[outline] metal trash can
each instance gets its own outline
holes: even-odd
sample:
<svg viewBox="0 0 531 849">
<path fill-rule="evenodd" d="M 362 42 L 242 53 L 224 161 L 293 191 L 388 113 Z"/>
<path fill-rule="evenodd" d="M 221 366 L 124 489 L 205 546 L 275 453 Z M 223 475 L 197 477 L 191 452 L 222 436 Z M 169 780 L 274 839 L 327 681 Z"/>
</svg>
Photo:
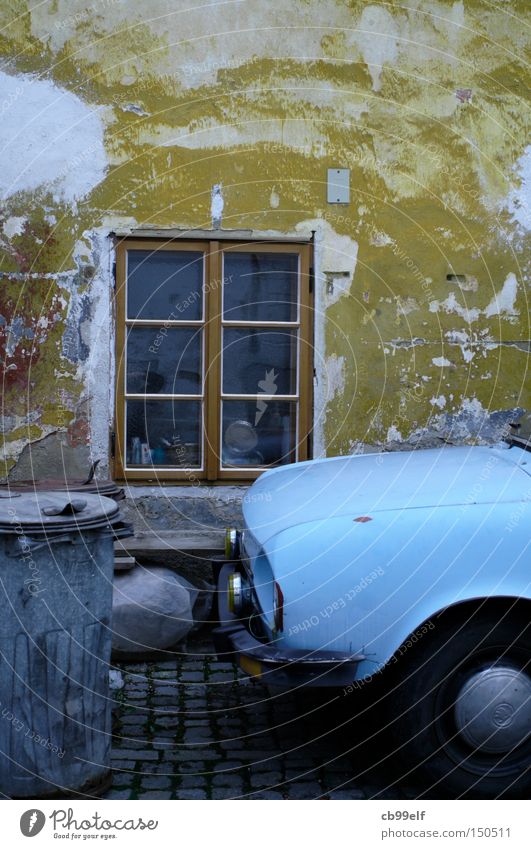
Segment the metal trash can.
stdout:
<svg viewBox="0 0 531 849">
<path fill-rule="evenodd" d="M 99 495 L 62 492 L 41 492 L 27 494 L 5 491 L 0 493 L 0 732 L 0 791 L 10 797 L 62 796 L 75 794 L 91 796 L 103 791 L 110 781 L 111 705 L 108 676 L 111 651 L 111 628 L 114 539 L 132 534 L 129 526 L 123 524 L 116 501 Z"/>
</svg>

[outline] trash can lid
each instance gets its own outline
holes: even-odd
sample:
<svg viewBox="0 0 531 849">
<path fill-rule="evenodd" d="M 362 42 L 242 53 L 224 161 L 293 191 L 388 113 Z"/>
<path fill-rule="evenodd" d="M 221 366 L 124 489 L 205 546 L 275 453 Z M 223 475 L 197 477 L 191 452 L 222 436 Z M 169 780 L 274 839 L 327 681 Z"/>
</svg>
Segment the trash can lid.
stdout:
<svg viewBox="0 0 531 849">
<path fill-rule="evenodd" d="M 78 480 L 66 480 L 48 478 L 40 480 L 19 480 L 11 482 L 5 486 L 5 491 L 9 493 L 14 492 L 30 493 L 43 491 L 47 491 L 100 494 L 112 498 L 117 501 L 122 500 L 125 496 L 124 490 L 116 485 L 113 481 L 107 480 L 93 480 L 88 483 Z M 0 491 L 0 498 L 2 494 Z"/>
<path fill-rule="evenodd" d="M 33 493 L 20 493 L 3 490 L 0 494 L 0 534 L 8 534 L 31 533 L 55 533 L 76 530 L 86 530 L 101 527 L 107 527 L 120 518 L 119 507 L 113 499 L 94 494 L 83 494 L 55 491 L 44 491 Z"/>
</svg>

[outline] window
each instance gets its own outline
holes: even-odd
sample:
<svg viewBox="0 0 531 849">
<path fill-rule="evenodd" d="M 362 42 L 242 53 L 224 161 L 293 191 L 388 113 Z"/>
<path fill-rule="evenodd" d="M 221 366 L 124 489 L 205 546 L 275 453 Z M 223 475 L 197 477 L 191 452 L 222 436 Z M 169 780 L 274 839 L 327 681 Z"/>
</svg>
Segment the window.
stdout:
<svg viewBox="0 0 531 849">
<path fill-rule="evenodd" d="M 311 415 L 311 342 L 310 245 L 297 243 L 190 241 L 157 241 L 124 239 L 117 245 L 117 335 L 116 477 L 137 480 L 249 480 L 265 469 L 308 458 Z"/>
</svg>

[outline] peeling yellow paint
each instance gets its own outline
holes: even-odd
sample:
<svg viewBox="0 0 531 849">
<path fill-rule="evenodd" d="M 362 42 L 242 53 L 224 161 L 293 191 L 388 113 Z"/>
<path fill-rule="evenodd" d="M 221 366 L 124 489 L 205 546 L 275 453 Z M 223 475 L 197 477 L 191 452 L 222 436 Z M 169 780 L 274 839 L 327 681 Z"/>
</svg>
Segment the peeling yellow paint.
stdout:
<svg viewBox="0 0 531 849">
<path fill-rule="evenodd" d="M 104 0 L 89 7 L 80 0 L 31 5 L 21 0 L 9 0 L 2 8 L 0 49 L 12 74 L 44 74 L 97 110 L 105 126 L 106 176 L 75 209 L 58 202 L 51 190 L 13 196 L 2 211 L 1 272 L 55 275 L 73 272 L 77 291 L 91 291 L 92 281 L 80 279 L 76 245 L 86 232 L 128 225 L 211 227 L 211 186 L 223 183 L 223 227 L 296 232 L 317 221 L 326 262 L 316 280 L 321 289 L 320 359 L 343 363 L 341 389 L 322 399 L 325 412 L 323 437 L 328 453 L 343 453 L 359 442 L 385 442 L 389 433 L 407 436 L 442 426 L 441 416 L 469 414 L 469 436 L 479 418 L 470 413 L 471 398 L 488 413 L 530 406 L 525 345 L 531 338 L 525 263 L 526 234 L 507 201 L 521 184 L 516 168 L 527 146 L 525 33 L 520 21 L 528 10 L 525 0 L 495 7 L 485 0 L 396 3 L 286 0 L 281 6 L 256 2 L 205 4 Z M 69 306 L 66 300 L 43 347 L 47 359 L 32 371 L 31 404 L 40 411 L 37 426 L 57 424 L 60 392 L 66 393 L 71 409 L 88 393 L 73 365 L 66 365 L 59 352 Z M 347 209 L 326 204 L 326 170 L 338 166 L 350 168 L 351 202 Z M 56 370 L 65 376 L 54 384 L 55 397 L 44 399 Z M 20 412 L 19 397 L 7 400 Z"/>
</svg>

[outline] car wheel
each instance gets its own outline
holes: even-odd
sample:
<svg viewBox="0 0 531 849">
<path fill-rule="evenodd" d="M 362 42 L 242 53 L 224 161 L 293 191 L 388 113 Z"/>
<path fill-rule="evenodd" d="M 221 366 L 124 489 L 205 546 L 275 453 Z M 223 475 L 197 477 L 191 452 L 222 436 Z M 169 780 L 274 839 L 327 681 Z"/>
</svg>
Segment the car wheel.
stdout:
<svg viewBox="0 0 531 849">
<path fill-rule="evenodd" d="M 473 619 L 466 625 L 456 625 L 408 651 L 403 665 L 398 663 L 400 680 L 386 701 L 392 706 L 392 716 L 387 709 L 387 723 L 392 732 L 397 756 L 425 774 L 431 784 L 427 790 L 434 794 L 445 792 L 455 797 L 463 795 L 492 798 L 503 794 L 520 795 L 531 785 L 531 628 L 528 622 L 497 621 L 492 619 Z"/>
</svg>

